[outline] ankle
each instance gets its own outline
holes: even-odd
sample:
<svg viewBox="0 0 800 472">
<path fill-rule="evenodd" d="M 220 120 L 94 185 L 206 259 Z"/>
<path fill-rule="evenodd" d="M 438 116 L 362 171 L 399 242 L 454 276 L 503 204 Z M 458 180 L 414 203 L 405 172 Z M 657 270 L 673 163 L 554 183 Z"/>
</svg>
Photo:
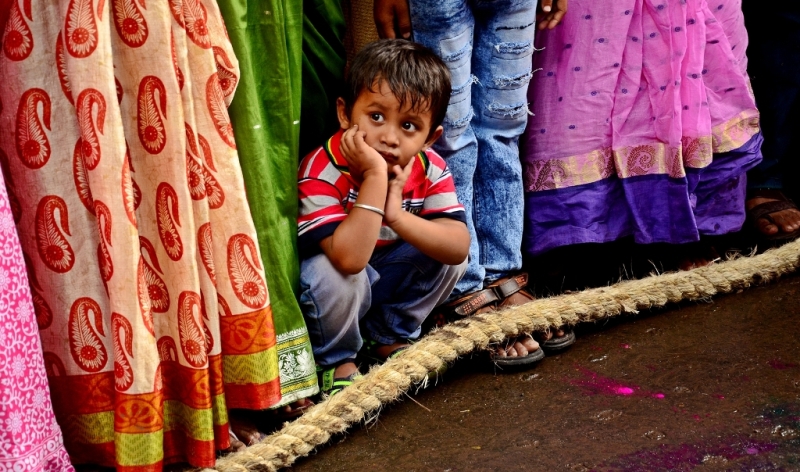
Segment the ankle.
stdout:
<svg viewBox="0 0 800 472">
<path fill-rule="evenodd" d="M 354 362 L 347 362 L 342 364 L 341 364 L 336 367 L 334 373 L 334 378 L 346 378 L 359 371 L 357 367 Z"/>
</svg>

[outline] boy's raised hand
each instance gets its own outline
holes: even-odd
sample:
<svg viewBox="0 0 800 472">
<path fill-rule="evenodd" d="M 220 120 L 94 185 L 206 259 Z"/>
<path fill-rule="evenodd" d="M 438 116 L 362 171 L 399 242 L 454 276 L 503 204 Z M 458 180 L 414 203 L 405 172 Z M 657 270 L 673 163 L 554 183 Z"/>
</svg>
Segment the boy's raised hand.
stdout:
<svg viewBox="0 0 800 472">
<path fill-rule="evenodd" d="M 403 213 L 402 204 L 403 198 L 402 191 L 411 173 L 416 158 L 412 158 L 403 169 L 398 165 L 394 165 L 391 170 L 394 177 L 389 183 L 384 211 L 385 215 L 384 220 L 387 226 L 392 227 L 395 222 L 397 222 Z"/>
<path fill-rule="evenodd" d="M 347 162 L 349 169 L 351 175 L 359 182 L 363 181 L 366 176 L 373 174 L 385 180 L 388 175 L 386 162 L 379 153 L 365 142 L 366 133 L 358 130 L 358 125 L 354 125 L 344 132 L 340 142 L 340 152 Z"/>
</svg>

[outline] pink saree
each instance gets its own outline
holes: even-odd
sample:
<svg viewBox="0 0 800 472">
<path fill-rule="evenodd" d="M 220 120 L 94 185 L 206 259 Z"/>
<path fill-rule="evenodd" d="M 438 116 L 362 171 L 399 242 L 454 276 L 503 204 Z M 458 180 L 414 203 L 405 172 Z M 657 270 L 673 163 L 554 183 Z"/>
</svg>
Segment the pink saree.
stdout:
<svg viewBox="0 0 800 472">
<path fill-rule="evenodd" d="M 21 247 L 12 215 L 9 199 L 0 172 L 0 400 L 0 471 L 51 471 L 56 472 L 73 470 L 63 444 L 62 434 L 53 412 L 33 303 Z"/>
<path fill-rule="evenodd" d="M 716 235 L 738 230 L 744 222 L 745 172 L 760 161 L 759 115 L 750 92 L 745 53 L 747 41 L 739 0 L 625 0 L 614 2 L 572 0 L 567 18 L 560 26 L 539 36 L 537 47 L 545 49 L 533 58 L 536 72 L 529 88 L 532 116 L 521 144 L 526 196 L 526 233 L 522 248 L 532 256 L 563 245 L 604 242 L 632 235 L 637 243 L 683 243 L 697 241 L 701 235 Z"/>
</svg>

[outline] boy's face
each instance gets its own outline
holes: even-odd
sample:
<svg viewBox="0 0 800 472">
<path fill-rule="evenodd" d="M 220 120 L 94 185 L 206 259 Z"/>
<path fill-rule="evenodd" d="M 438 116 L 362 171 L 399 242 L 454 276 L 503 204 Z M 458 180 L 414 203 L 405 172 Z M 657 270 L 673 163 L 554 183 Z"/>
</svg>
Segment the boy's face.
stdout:
<svg viewBox="0 0 800 472">
<path fill-rule="evenodd" d="M 340 97 L 337 102 L 338 115 L 341 126 L 344 130 L 358 124 L 358 130 L 366 132 L 365 143 L 378 151 L 386 161 L 389 169 L 396 165 L 404 167 L 418 152 L 431 146 L 442 133 L 442 126 L 439 127 L 431 134 L 432 110 L 421 111 L 417 109 L 412 110 L 408 101 L 401 110 L 399 101 L 385 82 L 381 81 L 375 92 L 365 89 L 354 102 L 349 118 L 347 115 L 344 100 Z M 426 108 L 424 104 L 418 108 Z"/>
</svg>

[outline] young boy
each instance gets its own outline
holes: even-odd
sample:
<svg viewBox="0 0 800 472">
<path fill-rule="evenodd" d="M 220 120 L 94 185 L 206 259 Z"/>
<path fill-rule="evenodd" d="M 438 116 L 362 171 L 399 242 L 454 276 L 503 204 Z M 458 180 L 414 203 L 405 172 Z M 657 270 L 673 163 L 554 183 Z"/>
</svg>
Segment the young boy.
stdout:
<svg viewBox="0 0 800 472">
<path fill-rule="evenodd" d="M 301 306 L 307 323 L 323 391 L 332 395 L 351 383 L 358 373 L 354 360 L 366 338 L 371 356 L 385 360 L 408 346 L 408 341 L 419 336 L 420 326 L 432 309 L 446 299 L 465 271 L 469 242 L 464 209 L 457 199 L 451 175 L 443 159 L 428 148 L 441 136 L 443 121 L 451 91 L 450 75 L 444 63 L 428 48 L 403 40 L 380 40 L 365 47 L 354 59 L 346 79 L 345 95 L 336 102 L 341 129 L 327 143 L 301 160 L 299 172 L 299 247 L 301 258 Z"/>
</svg>

